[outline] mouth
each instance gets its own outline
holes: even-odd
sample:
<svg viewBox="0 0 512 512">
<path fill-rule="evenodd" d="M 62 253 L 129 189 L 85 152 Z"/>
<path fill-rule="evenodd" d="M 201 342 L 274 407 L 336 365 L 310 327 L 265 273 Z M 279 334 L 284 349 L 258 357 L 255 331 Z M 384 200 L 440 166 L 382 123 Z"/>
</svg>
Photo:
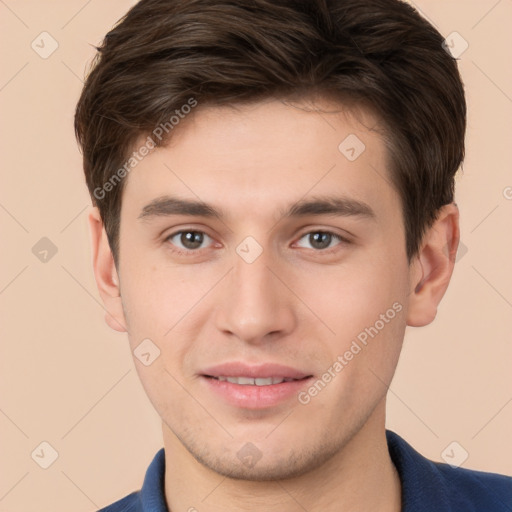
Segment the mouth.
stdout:
<svg viewBox="0 0 512 512">
<path fill-rule="evenodd" d="M 312 381 L 313 375 L 291 367 L 269 363 L 257 365 L 251 365 L 239 362 L 231 362 L 204 369 L 199 375 L 205 391 L 213 399 L 221 399 L 224 403 L 240 409 L 264 409 L 288 403 L 298 397 L 298 393 Z"/>
<path fill-rule="evenodd" d="M 292 367 L 274 363 L 251 364 L 239 361 L 233 361 L 206 368 L 200 373 L 204 376 L 243 385 L 266 385 L 277 384 L 283 381 L 300 380 L 306 377 L 311 377 L 312 375 Z M 234 382 L 233 379 L 239 379 Z"/>
<path fill-rule="evenodd" d="M 278 376 L 274 377 L 259 377 L 255 378 L 246 376 L 219 376 L 203 375 L 203 377 L 214 379 L 221 382 L 227 382 L 240 385 L 247 386 L 269 386 L 283 383 L 284 382 L 288 382 L 299 381 L 303 380 L 308 379 L 313 376 L 308 376 L 301 378 L 297 379 L 288 377 L 282 377 Z"/>
</svg>

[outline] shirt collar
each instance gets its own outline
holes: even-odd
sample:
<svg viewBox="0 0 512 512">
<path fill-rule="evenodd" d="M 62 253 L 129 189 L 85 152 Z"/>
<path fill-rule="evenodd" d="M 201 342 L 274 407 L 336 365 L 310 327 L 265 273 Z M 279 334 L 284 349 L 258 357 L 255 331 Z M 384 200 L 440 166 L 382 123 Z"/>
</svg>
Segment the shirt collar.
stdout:
<svg viewBox="0 0 512 512">
<path fill-rule="evenodd" d="M 139 496 L 141 508 L 141 512 L 168 512 L 165 497 L 165 451 L 162 447 L 155 456 L 147 470 Z"/>
</svg>

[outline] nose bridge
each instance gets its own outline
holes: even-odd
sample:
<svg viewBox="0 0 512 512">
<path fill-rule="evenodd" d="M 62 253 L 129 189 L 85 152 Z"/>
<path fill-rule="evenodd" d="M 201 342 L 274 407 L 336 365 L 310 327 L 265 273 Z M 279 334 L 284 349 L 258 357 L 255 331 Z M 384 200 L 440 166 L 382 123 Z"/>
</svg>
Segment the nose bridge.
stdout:
<svg viewBox="0 0 512 512">
<path fill-rule="evenodd" d="M 269 334 L 284 333 L 289 331 L 293 325 L 293 313 L 283 285 L 269 268 L 271 264 L 270 251 L 264 250 L 260 245 L 256 246 L 253 241 L 249 240 L 245 243 L 241 243 L 237 248 L 233 258 L 233 268 L 229 275 L 227 288 L 219 309 L 218 327 L 224 331 L 232 333 L 242 340 L 249 342 L 257 342 Z"/>
<path fill-rule="evenodd" d="M 268 265 L 268 260 L 265 256 L 261 255 L 254 262 L 249 262 L 240 257 L 235 258 L 232 276 L 234 290 L 232 292 L 245 307 L 254 307 L 258 308 L 268 303 L 277 297 L 271 291 L 275 284 L 270 282 L 272 274 L 269 270 Z"/>
</svg>

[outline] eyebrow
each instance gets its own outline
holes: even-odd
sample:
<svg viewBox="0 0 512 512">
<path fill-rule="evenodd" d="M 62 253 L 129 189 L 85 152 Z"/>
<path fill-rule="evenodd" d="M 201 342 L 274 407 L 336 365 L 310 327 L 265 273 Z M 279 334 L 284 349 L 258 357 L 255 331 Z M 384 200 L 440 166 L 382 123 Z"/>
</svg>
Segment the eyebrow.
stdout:
<svg viewBox="0 0 512 512">
<path fill-rule="evenodd" d="M 311 215 L 329 215 L 345 217 L 354 216 L 376 220 L 376 213 L 368 204 L 352 198 L 332 196 L 317 196 L 312 198 L 302 199 L 294 203 L 286 209 L 279 210 L 280 218 L 301 217 Z M 154 217 L 162 217 L 175 215 L 198 216 L 222 220 L 226 216 L 223 211 L 201 201 L 190 200 L 166 195 L 157 198 L 144 206 L 138 217 L 140 219 L 148 219 Z"/>
</svg>

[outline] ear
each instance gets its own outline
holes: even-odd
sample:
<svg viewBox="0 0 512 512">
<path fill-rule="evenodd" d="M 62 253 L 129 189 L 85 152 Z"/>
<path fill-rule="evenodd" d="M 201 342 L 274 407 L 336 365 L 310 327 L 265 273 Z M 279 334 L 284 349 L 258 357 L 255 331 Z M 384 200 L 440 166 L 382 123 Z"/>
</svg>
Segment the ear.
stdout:
<svg viewBox="0 0 512 512">
<path fill-rule="evenodd" d="M 420 251 L 411 265 L 411 284 L 413 288 L 410 294 L 407 321 L 407 325 L 415 327 L 425 326 L 433 321 L 437 313 L 437 307 L 445 293 L 451 278 L 455 262 L 460 235 L 459 222 L 459 212 L 455 202 L 441 207 L 437 219 L 428 231 L 424 235 Z"/>
<path fill-rule="evenodd" d="M 126 323 L 121 298 L 119 280 L 113 257 L 101 217 L 97 207 L 91 207 L 88 214 L 88 220 L 91 239 L 93 258 L 93 266 L 96 283 L 106 311 L 105 318 L 107 324 L 113 329 L 120 332 L 127 332 Z"/>
</svg>

